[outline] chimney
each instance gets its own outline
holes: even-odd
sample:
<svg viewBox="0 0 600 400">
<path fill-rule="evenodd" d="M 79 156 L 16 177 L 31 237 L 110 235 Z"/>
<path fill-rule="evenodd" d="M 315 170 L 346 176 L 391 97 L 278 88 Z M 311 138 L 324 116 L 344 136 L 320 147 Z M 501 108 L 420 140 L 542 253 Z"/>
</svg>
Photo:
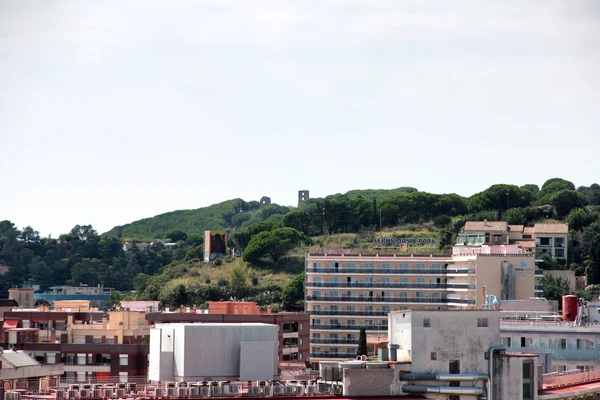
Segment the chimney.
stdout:
<svg viewBox="0 0 600 400">
<path fill-rule="evenodd" d="M 267 309 L 266 314 L 272 314 L 272 310 L 271 306 L 268 306 Z"/>
<path fill-rule="evenodd" d="M 485 305 L 486 303 L 486 295 L 487 289 L 486 285 L 483 285 L 482 287 L 483 303 L 481 304 Z"/>
</svg>

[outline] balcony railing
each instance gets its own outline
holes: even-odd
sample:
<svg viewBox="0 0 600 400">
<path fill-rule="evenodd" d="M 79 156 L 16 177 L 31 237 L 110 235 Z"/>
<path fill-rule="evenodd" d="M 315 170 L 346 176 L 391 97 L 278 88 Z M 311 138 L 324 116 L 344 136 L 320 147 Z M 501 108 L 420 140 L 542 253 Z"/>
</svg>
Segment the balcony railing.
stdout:
<svg viewBox="0 0 600 400">
<path fill-rule="evenodd" d="M 475 305 L 475 299 L 459 298 L 445 298 L 423 297 L 403 297 L 381 296 L 324 296 L 306 295 L 306 301 L 330 301 L 353 302 L 382 302 L 405 303 L 429 303 L 442 304 L 455 303 L 467 305 Z"/>
<path fill-rule="evenodd" d="M 559 387 L 577 385 L 577 384 L 593 382 L 600 380 L 600 370 L 596 369 L 586 371 L 576 370 L 566 371 L 562 373 L 551 373 L 542 375 L 542 389 L 550 389 Z M 575 396 L 575 398 L 579 398 L 579 396 Z"/>
<path fill-rule="evenodd" d="M 312 324 L 310 329 L 316 329 L 339 330 L 360 330 L 361 326 L 357 325 L 337 324 Z M 385 325 L 364 325 L 365 329 L 368 331 L 387 331 L 389 326 Z"/>
<path fill-rule="evenodd" d="M 308 313 L 312 315 L 339 315 L 362 316 L 379 316 L 384 317 L 388 316 L 389 312 L 387 311 L 366 311 L 356 310 L 352 311 L 346 310 L 336 310 L 338 311 L 330 310 L 309 310 Z"/>
<path fill-rule="evenodd" d="M 319 268 L 309 267 L 307 272 L 316 273 L 329 273 L 352 274 L 392 274 L 396 275 L 401 274 L 436 275 L 459 274 L 473 274 L 475 269 L 467 268 L 458 268 L 436 269 L 387 269 L 375 268 L 371 269 L 357 268 L 352 269 L 344 268 L 335 268 L 323 267 Z"/>
<path fill-rule="evenodd" d="M 356 353 L 331 353 L 319 352 L 315 352 L 310 354 L 310 357 L 315 358 L 323 358 L 342 359 L 351 359 L 356 358 Z"/>
<path fill-rule="evenodd" d="M 370 282 L 307 282 L 306 286 L 308 287 L 355 288 L 388 288 L 411 289 L 475 289 L 476 285 L 465 283 L 432 284 L 422 283 L 392 283 Z"/>
<path fill-rule="evenodd" d="M 316 344 L 358 344 L 359 340 L 358 339 L 336 338 L 311 338 L 310 342 Z"/>
</svg>

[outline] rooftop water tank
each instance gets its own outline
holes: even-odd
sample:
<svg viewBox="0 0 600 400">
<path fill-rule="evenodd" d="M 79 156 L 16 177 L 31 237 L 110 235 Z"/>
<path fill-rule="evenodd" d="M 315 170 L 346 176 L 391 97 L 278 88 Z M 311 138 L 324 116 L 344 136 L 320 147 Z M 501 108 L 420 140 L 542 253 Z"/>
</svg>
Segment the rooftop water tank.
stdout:
<svg viewBox="0 0 600 400">
<path fill-rule="evenodd" d="M 562 297 L 562 317 L 564 321 L 575 321 L 577 316 L 578 310 L 578 297 L 573 295 L 566 295 Z"/>
</svg>

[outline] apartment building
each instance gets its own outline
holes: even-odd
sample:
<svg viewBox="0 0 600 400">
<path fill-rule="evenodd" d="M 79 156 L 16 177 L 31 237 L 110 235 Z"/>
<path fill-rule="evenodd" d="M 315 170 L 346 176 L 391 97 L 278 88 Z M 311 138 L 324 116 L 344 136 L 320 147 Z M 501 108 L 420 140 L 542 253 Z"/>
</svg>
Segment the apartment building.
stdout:
<svg viewBox="0 0 600 400">
<path fill-rule="evenodd" d="M 59 286 L 51 287 L 49 293 L 34 293 L 34 300 L 42 300 L 52 304 L 56 301 L 70 300 L 89 301 L 92 307 L 104 307 L 110 298 L 110 293 L 115 289 L 101 286 L 93 286 L 82 285 L 78 286 Z"/>
<path fill-rule="evenodd" d="M 280 366 L 286 367 L 301 364 L 309 360 L 310 318 L 307 313 L 286 312 L 272 313 L 268 309 L 266 313 L 261 313 L 259 308 L 255 302 L 209 302 L 208 310 L 189 308 L 183 308 L 174 312 L 146 313 L 146 319 L 150 325 L 162 323 L 192 323 L 196 322 L 215 323 L 230 323 L 234 324 L 249 323 L 264 323 L 278 326 L 278 358 Z"/>
<path fill-rule="evenodd" d="M 72 382 L 83 382 L 89 380 L 99 380 L 117 377 L 124 382 L 131 377 L 143 376 L 147 374 L 149 335 L 149 327 L 146 322 L 144 312 L 111 312 L 107 314 L 92 311 L 88 312 L 57 312 L 42 308 L 38 311 L 31 310 L 6 312 L 0 335 L 2 339 L 2 347 L 24 350 L 43 365 L 64 364 L 64 380 Z"/>
<path fill-rule="evenodd" d="M 483 302 L 482 290 L 485 285 L 488 293 L 507 300 L 528 299 L 535 294 L 535 267 L 533 254 L 506 254 L 489 251 L 484 253 L 444 256 L 427 256 L 384 254 L 345 254 L 309 253 L 306 257 L 306 295 L 305 308 L 311 319 L 311 361 L 355 358 L 360 328 L 365 327 L 367 336 L 381 342 L 387 341 L 388 314 L 394 311 L 411 309 L 428 310 L 466 309 L 481 306 Z"/>
<path fill-rule="evenodd" d="M 564 223 L 537 223 L 532 227 L 526 227 L 522 225 L 509 225 L 504 221 L 470 221 L 466 222 L 463 232 L 459 233 L 456 246 L 480 246 L 486 244 L 497 244 L 501 245 L 516 244 L 521 251 L 534 253 L 537 260 L 544 254 L 548 254 L 552 257 L 558 259 L 566 259 L 568 252 L 568 224 Z"/>
</svg>

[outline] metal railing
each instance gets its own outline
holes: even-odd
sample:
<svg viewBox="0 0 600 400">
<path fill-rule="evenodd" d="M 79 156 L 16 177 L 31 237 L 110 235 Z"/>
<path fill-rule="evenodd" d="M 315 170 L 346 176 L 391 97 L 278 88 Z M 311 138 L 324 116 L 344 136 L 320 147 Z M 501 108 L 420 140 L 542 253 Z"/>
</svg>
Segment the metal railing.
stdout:
<svg viewBox="0 0 600 400">
<path fill-rule="evenodd" d="M 344 359 L 351 359 L 356 358 L 356 353 L 331 353 L 320 352 L 316 353 L 310 353 L 310 357 L 315 358 L 325 358 Z"/>
<path fill-rule="evenodd" d="M 583 371 L 576 369 L 577 370 L 566 371 L 562 373 L 551 373 L 542 375 L 542 389 L 549 389 L 564 386 L 576 385 L 600 380 L 600 369 L 595 369 L 587 371 Z"/>
<path fill-rule="evenodd" d="M 352 274 L 392 274 L 396 275 L 407 274 L 432 275 L 461 274 L 471 274 L 475 273 L 475 270 L 470 268 L 458 268 L 436 269 L 387 269 L 375 268 L 371 269 L 357 268 L 352 269 L 344 268 L 335 268 L 325 267 L 319 268 L 309 267 L 307 272 L 316 273 L 329 273 Z"/>
<path fill-rule="evenodd" d="M 327 311 L 315 310 L 309 310 L 308 313 L 312 315 L 334 315 L 334 316 L 338 315 L 361 316 L 376 316 L 387 317 L 390 311 L 365 311 L 357 310 L 353 311 L 343 310 L 332 311 L 332 310 Z"/>
<path fill-rule="evenodd" d="M 306 295 L 306 301 L 331 301 L 354 302 L 382 302 L 405 303 L 430 303 L 441 304 L 456 303 L 468 305 L 475 305 L 475 299 L 450 297 L 446 298 L 426 297 L 403 297 L 381 296 L 324 296 Z"/>
<path fill-rule="evenodd" d="M 311 329 L 317 329 L 340 330 L 360 330 L 361 326 L 357 325 L 339 324 L 311 324 Z M 367 331 L 371 330 L 372 331 L 388 331 L 388 325 L 366 325 L 364 326 Z"/>
<path fill-rule="evenodd" d="M 310 342 L 316 344 L 358 344 L 359 340 L 358 339 L 336 338 L 311 338 Z"/>
<path fill-rule="evenodd" d="M 306 287 L 318 287 L 325 288 L 329 287 L 334 288 L 378 288 L 421 289 L 475 289 L 476 285 L 465 283 L 448 283 L 444 284 L 438 283 L 433 284 L 421 283 L 393 283 L 371 282 L 307 282 Z"/>
</svg>

